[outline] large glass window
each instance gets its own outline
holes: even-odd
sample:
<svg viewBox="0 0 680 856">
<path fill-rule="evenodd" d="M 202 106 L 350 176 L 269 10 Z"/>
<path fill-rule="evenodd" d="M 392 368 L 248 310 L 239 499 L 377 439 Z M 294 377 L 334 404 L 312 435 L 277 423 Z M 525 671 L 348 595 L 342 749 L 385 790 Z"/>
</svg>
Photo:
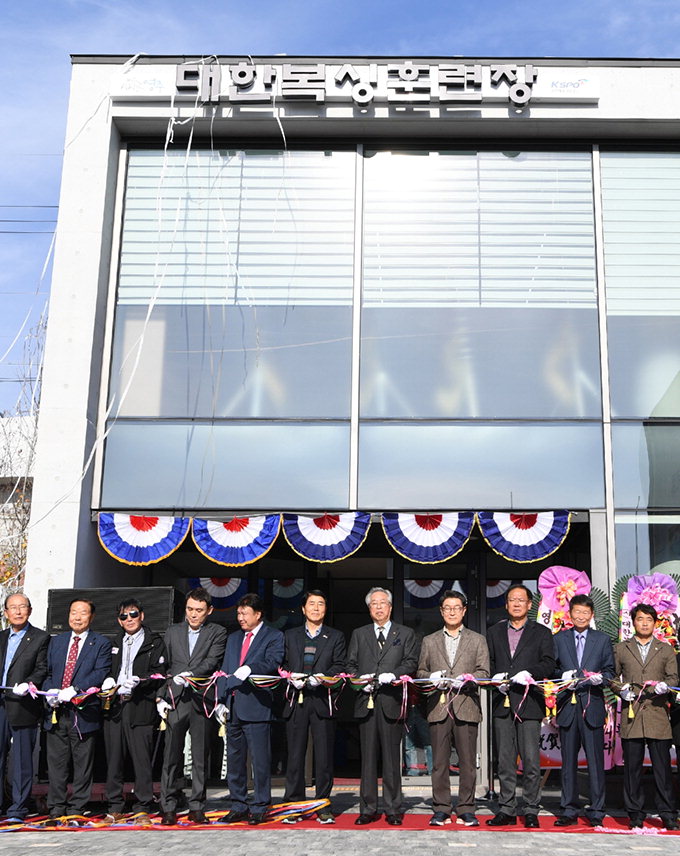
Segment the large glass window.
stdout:
<svg viewBox="0 0 680 856">
<path fill-rule="evenodd" d="M 589 153 L 465 152 L 374 152 L 365 161 L 365 230 L 362 332 L 362 416 L 368 418 L 567 418 L 600 416 L 599 356 L 595 284 L 591 164 Z"/>
<path fill-rule="evenodd" d="M 596 508 L 603 506 L 603 468 L 601 427 L 595 423 L 574 424 L 546 423 L 503 424 L 491 423 L 441 424 L 422 422 L 395 422 L 383 424 L 366 423 L 360 431 L 360 463 L 359 504 L 361 508 L 378 510 L 447 508 L 478 509 Z"/>
<path fill-rule="evenodd" d="M 614 495 L 616 507 L 621 509 L 680 508 L 680 424 L 631 423 L 627 424 L 614 424 L 613 429 Z"/>
<path fill-rule="evenodd" d="M 631 418 L 680 417 L 680 234 L 680 153 L 650 153 L 611 152 L 601 154 L 610 384 L 613 416 Z"/>
<path fill-rule="evenodd" d="M 618 512 L 615 517 L 615 527 L 617 570 L 618 577 L 633 573 L 646 574 L 652 570 L 672 574 L 680 574 L 680 515 L 655 515 L 644 513 L 635 514 Z"/>
</svg>

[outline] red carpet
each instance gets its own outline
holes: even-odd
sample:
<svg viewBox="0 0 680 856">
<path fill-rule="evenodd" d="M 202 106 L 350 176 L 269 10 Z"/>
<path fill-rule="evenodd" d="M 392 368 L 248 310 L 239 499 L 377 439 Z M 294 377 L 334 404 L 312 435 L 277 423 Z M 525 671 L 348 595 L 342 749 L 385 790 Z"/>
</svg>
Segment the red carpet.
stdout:
<svg viewBox="0 0 680 856">
<path fill-rule="evenodd" d="M 352 830 L 360 833 L 366 830 L 389 831 L 397 834 L 401 830 L 427 830 L 434 834 L 455 834 L 459 832 L 485 832 L 492 834 L 548 832 L 566 834 L 581 833 L 643 835 L 680 835 L 680 832 L 670 832 L 663 830 L 659 819 L 647 820 L 642 830 L 631 831 L 628 827 L 628 819 L 623 817 L 606 817 L 603 827 L 593 828 L 581 817 L 577 825 L 563 828 L 555 828 L 553 815 L 539 816 L 539 830 L 526 830 L 520 817 L 517 825 L 491 828 L 486 826 L 487 815 L 479 815 L 480 826 L 475 828 L 456 825 L 455 820 L 449 825 L 442 827 L 429 827 L 430 814 L 410 814 L 404 815 L 402 827 L 388 825 L 383 817 L 377 822 L 363 826 L 355 826 L 356 814 L 343 814 L 338 816 L 334 825 L 322 825 L 313 820 L 305 820 L 293 825 L 284 824 L 277 820 L 254 827 L 244 823 L 225 825 L 218 823 L 207 825 L 180 822 L 174 826 L 160 826 L 160 818 L 155 817 L 153 826 L 138 826 L 133 823 L 108 825 L 98 818 L 85 819 L 93 825 L 78 827 L 44 827 L 45 817 L 35 818 L 22 825 L 0 826 L 0 832 L 40 831 L 49 832 L 72 832 L 128 830 L 159 832 L 167 831 L 217 829 L 222 830 L 237 829 L 255 832 L 260 828 L 280 830 L 284 833 L 291 829 L 299 830 L 312 829 L 318 832 L 328 829 Z"/>
</svg>

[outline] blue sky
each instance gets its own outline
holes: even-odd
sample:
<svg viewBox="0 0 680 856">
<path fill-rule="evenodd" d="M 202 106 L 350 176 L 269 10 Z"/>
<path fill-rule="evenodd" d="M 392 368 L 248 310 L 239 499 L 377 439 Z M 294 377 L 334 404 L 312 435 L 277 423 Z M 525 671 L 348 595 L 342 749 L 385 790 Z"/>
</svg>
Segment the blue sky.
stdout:
<svg viewBox="0 0 680 856">
<path fill-rule="evenodd" d="M 41 272 L 50 247 L 57 211 L 62 151 L 70 75 L 70 54 L 231 54 L 463 56 L 541 57 L 545 56 L 666 58 L 677 56 L 680 39 L 680 2 L 673 0 L 579 0 L 557 3 L 546 0 L 466 0 L 253 0 L 249 3 L 219 0 L 30 0 L 23 3 L 5 3 L 0 14 L 4 127 L 0 140 L 0 358 L 4 354 L 27 318 L 26 329 L 36 320 L 48 297 L 50 271 L 41 281 Z M 22 336 L 0 364 L 0 411 L 13 408 L 19 385 L 14 381 L 22 359 Z"/>
</svg>

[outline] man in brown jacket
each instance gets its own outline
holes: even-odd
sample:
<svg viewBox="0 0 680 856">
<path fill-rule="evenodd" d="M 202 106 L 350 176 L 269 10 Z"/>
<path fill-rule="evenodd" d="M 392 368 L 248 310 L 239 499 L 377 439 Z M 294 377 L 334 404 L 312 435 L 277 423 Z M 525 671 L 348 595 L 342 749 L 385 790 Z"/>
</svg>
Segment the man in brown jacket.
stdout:
<svg viewBox="0 0 680 856">
<path fill-rule="evenodd" d="M 443 628 L 423 638 L 417 674 L 418 678 L 428 678 L 443 691 L 428 696 L 428 716 L 433 760 L 432 781 L 434 814 L 430 822 L 430 826 L 442 826 L 451 822 L 451 792 L 449 768 L 452 739 L 457 751 L 459 762 L 459 791 L 456 811 L 458 824 L 478 827 L 479 823 L 474 814 L 476 774 L 476 750 L 478 725 L 482 718 L 478 688 L 474 682 L 462 680 L 463 675 L 472 675 L 477 679 L 489 678 L 489 653 L 486 641 L 481 635 L 463 626 L 467 604 L 465 596 L 461 592 L 448 590 L 444 593 L 439 604 L 444 624 Z M 442 681 L 451 677 L 454 681 Z"/>
<path fill-rule="evenodd" d="M 636 635 L 631 639 L 615 645 L 615 674 L 622 680 L 611 682 L 624 701 L 621 720 L 621 736 L 624 761 L 624 803 L 629 816 L 631 829 L 641 828 L 645 817 L 642 778 L 645 742 L 649 750 L 656 789 L 656 807 L 666 830 L 676 830 L 680 828 L 675 816 L 670 758 L 671 730 L 668 710 L 669 704 L 668 686 L 678 686 L 678 674 L 675 653 L 671 646 L 654 638 L 653 633 L 657 619 L 656 609 L 646 604 L 639 604 L 630 611 Z"/>
</svg>

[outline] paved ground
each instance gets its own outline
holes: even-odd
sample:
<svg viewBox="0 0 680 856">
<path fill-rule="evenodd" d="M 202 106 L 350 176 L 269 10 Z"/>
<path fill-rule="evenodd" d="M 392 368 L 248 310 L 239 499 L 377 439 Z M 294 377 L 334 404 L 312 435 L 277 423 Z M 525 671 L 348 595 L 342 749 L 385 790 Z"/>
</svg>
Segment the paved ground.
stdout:
<svg viewBox="0 0 680 856">
<path fill-rule="evenodd" d="M 122 856 L 168 856 L 197 856 L 226 853 L 230 856 L 357 856 L 388 853 L 392 856 L 413 856 L 416 848 L 419 856 L 442 855 L 454 848 L 485 856 L 573 856 L 580 849 L 590 854 L 618 856 L 622 849 L 643 856 L 658 853 L 680 856 L 680 835 L 623 835 L 599 833 L 576 836 L 572 833 L 465 831 L 453 827 L 419 830 L 380 829 L 341 830 L 327 826 L 310 829 L 288 828 L 226 829 L 183 831 L 108 831 L 30 832 L 0 834 L 0 854 L 18 854 L 35 853 L 41 856 L 92 856 L 92 852 Z M 405 799 L 409 812 L 431 814 L 429 777 L 416 779 L 404 778 Z M 357 812 L 358 794 L 355 785 L 339 785 L 334 792 L 333 804 L 336 811 Z M 558 808 L 559 796 L 555 783 L 549 782 L 543 793 L 544 815 L 552 815 Z M 208 809 L 220 810 L 227 807 L 225 788 L 211 788 Z M 478 816 L 491 816 L 491 807 L 483 800 L 478 803 Z M 281 799 L 282 789 L 274 788 L 274 802 Z"/>
</svg>

